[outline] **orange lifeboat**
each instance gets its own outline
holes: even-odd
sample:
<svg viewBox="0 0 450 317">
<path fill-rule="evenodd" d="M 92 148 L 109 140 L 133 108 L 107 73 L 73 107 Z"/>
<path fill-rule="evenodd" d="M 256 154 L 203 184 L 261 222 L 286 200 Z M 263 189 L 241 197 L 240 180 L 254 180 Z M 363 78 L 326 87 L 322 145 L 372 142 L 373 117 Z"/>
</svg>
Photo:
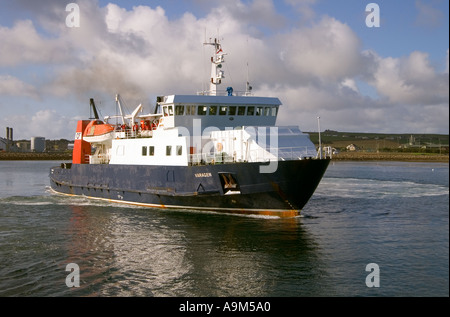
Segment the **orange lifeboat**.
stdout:
<svg viewBox="0 0 450 317">
<path fill-rule="evenodd" d="M 115 129 L 114 125 L 104 123 L 103 121 L 97 120 L 93 120 L 88 124 L 83 133 L 83 139 L 88 142 L 103 142 L 107 140 L 112 139 L 112 135 Z"/>
</svg>

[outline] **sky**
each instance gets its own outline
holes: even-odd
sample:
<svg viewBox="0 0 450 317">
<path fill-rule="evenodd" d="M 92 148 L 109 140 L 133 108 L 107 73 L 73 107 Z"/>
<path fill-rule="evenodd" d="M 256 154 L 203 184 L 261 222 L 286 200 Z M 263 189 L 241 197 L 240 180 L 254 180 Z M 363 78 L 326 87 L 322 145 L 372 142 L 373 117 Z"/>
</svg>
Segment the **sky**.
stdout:
<svg viewBox="0 0 450 317">
<path fill-rule="evenodd" d="M 209 80 L 211 48 L 203 45 L 204 40 L 219 38 L 226 54 L 224 89 L 231 85 L 235 91 L 243 91 L 248 77 L 256 96 L 278 97 L 282 102 L 276 125 L 297 125 L 304 132 L 316 132 L 320 116 L 320 129 L 345 132 L 386 133 L 426 133 L 449 134 L 449 0 L 443 0 L 217 0 L 167 0 L 163 1 L 85 0 L 72 1 L 50 0 L 0 0 L 0 136 L 6 137 L 6 127 L 13 127 L 15 140 L 40 136 L 49 139 L 73 139 L 77 120 L 90 118 L 89 99 L 93 97 L 102 116 L 116 114 L 115 95 L 120 93 L 130 111 L 142 103 L 146 112 L 153 110 L 157 95 L 194 94 L 206 88 Z M 76 4 L 79 9 L 78 21 L 74 9 L 65 10 L 68 4 Z M 365 9 L 371 3 L 375 3 L 379 10 Z"/>
</svg>

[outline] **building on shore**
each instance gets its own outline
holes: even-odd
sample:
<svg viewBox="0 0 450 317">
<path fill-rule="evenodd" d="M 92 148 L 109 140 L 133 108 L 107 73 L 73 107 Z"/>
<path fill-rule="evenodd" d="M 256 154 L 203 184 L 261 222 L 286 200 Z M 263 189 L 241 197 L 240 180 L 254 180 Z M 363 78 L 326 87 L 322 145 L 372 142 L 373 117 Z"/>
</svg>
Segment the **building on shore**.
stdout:
<svg viewBox="0 0 450 317">
<path fill-rule="evenodd" d="M 31 150 L 31 142 L 26 140 L 21 140 L 23 141 L 17 141 L 16 144 L 19 149 L 20 152 L 30 152 Z"/>
<path fill-rule="evenodd" d="M 45 138 L 43 137 L 32 137 L 31 140 L 31 151 L 40 153 L 45 151 L 46 147 L 45 146 Z"/>
<path fill-rule="evenodd" d="M 0 151 L 11 152 L 17 152 L 18 150 L 18 148 L 13 140 L 13 128 L 7 127 L 6 128 L 6 138 L 1 138 L 0 136 Z"/>
<path fill-rule="evenodd" d="M 346 147 L 347 151 L 358 151 L 359 149 L 359 147 L 354 144 L 351 144 Z"/>
<path fill-rule="evenodd" d="M 0 138 L 0 151 L 7 151 L 8 145 L 7 147 L 8 142 L 9 141 L 1 137 Z"/>
</svg>

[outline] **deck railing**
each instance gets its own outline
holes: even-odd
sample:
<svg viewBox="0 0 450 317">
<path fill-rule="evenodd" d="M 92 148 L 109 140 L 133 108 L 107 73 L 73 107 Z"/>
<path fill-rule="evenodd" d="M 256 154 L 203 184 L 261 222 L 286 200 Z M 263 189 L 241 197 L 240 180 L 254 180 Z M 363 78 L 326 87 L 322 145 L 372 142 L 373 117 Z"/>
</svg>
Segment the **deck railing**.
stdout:
<svg viewBox="0 0 450 317">
<path fill-rule="evenodd" d="M 317 156 L 317 152 L 315 148 L 304 146 L 306 147 L 288 147 L 278 148 L 278 155 L 279 159 L 284 160 L 292 160 L 309 158 Z"/>
<path fill-rule="evenodd" d="M 211 96 L 209 95 L 216 96 L 230 96 L 228 92 L 226 91 L 214 91 L 209 90 L 205 91 L 201 91 L 197 92 L 197 95 L 202 95 Z M 234 91 L 233 89 L 232 96 L 253 96 L 253 93 L 252 93 L 248 91 Z"/>
<path fill-rule="evenodd" d="M 92 164 L 108 164 L 110 160 L 110 155 L 102 154 L 98 154 L 96 155 L 90 155 L 89 158 L 89 163 Z"/>
<path fill-rule="evenodd" d="M 231 156 L 224 152 L 206 153 L 190 154 L 189 161 L 190 165 L 218 164 L 240 162 L 266 162 L 274 159 L 275 157 L 279 160 L 299 160 L 317 157 L 317 151 L 313 148 L 305 146 L 306 147 L 289 147 L 277 148 L 272 154 L 263 149 L 252 150 L 248 152 L 248 155 L 238 158 Z"/>
</svg>

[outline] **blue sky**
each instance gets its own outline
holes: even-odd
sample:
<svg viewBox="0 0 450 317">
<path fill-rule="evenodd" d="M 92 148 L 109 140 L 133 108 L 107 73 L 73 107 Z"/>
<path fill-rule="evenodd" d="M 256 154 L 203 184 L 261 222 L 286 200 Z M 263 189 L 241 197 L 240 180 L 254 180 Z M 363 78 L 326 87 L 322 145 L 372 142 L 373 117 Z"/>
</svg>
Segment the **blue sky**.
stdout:
<svg viewBox="0 0 450 317">
<path fill-rule="evenodd" d="M 227 55 L 225 85 L 242 89 L 246 79 L 245 66 L 248 60 L 250 78 L 255 94 L 279 97 L 283 104 L 277 123 L 281 125 L 299 125 L 303 131 L 316 131 L 316 117 L 321 116 L 321 128 L 349 132 L 410 133 L 449 133 L 449 75 L 448 71 L 449 25 L 449 0 L 390 0 L 372 1 L 352 0 L 208 0 L 124 1 L 86 0 L 72 1 L 50 0 L 0 0 L 0 97 L 0 131 L 13 126 L 15 139 L 27 139 L 36 136 L 73 139 L 76 121 L 89 115 L 89 98 L 95 98 L 103 116 L 114 112 L 114 95 L 120 93 L 132 109 L 141 102 L 149 112 L 156 96 L 161 94 L 192 93 L 202 89 L 208 79 L 208 53 L 201 44 L 205 37 L 216 37 L 218 32 Z M 67 28 L 65 7 L 70 1 L 80 6 L 80 28 Z M 365 7 L 374 1 L 380 8 L 380 27 L 367 28 Z"/>
</svg>

